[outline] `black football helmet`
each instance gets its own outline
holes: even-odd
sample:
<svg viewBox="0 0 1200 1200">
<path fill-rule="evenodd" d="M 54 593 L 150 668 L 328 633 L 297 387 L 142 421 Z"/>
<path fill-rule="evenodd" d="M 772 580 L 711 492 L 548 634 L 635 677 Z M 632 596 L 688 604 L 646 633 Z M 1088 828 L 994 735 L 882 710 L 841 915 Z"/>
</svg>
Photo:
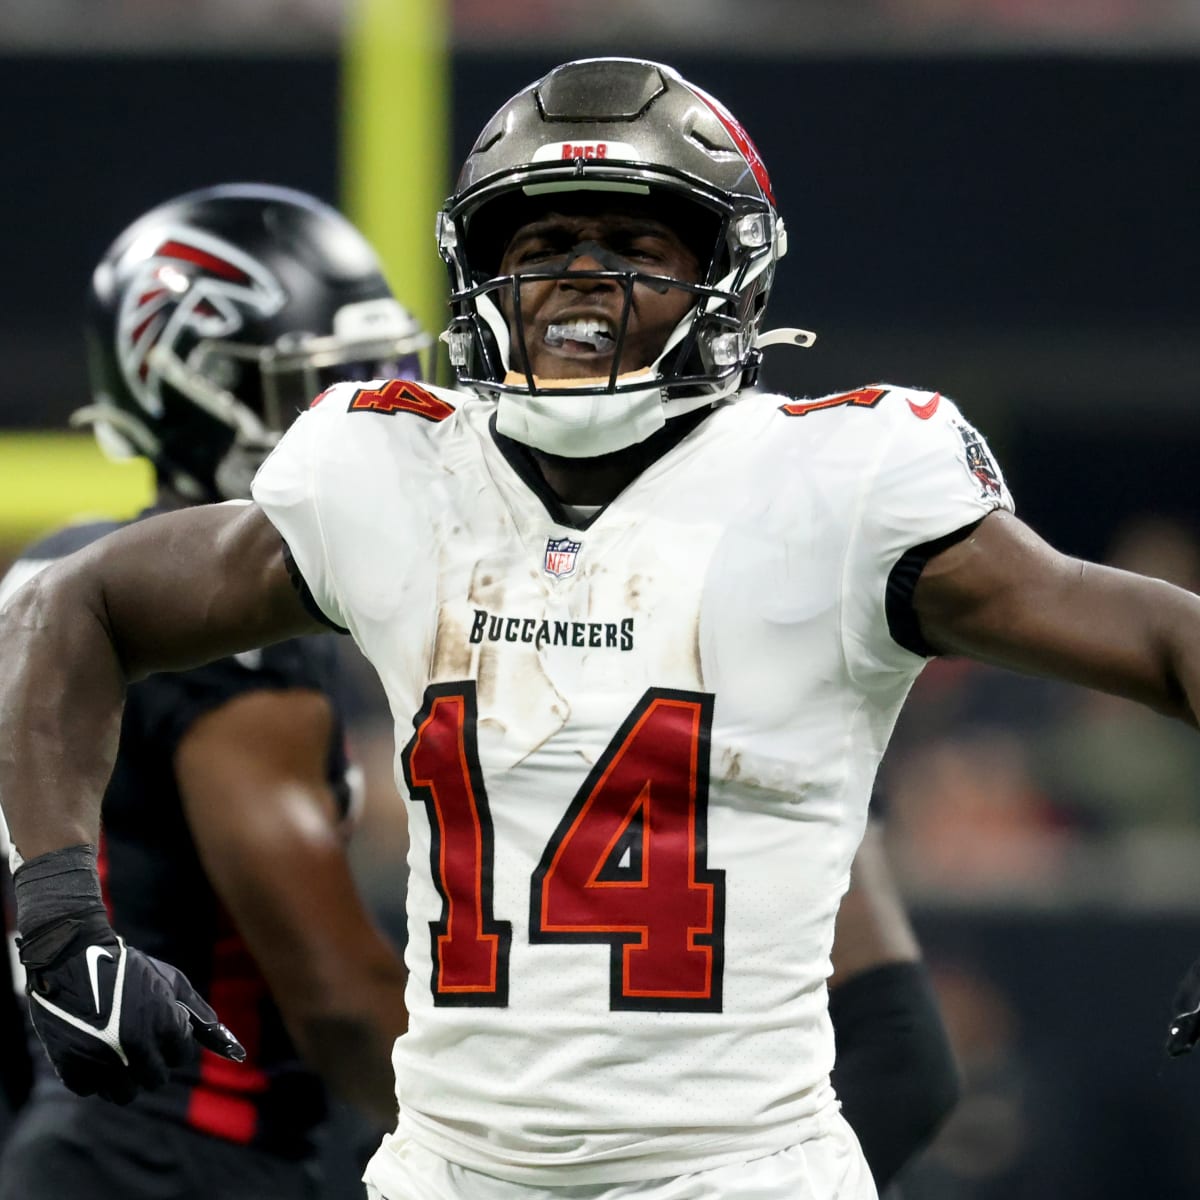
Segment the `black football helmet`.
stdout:
<svg viewBox="0 0 1200 1200">
<path fill-rule="evenodd" d="M 577 60 L 558 67 L 506 103 L 481 132 L 438 219 L 438 246 L 450 272 L 453 318 L 445 337 L 460 383 L 497 400 L 499 430 L 546 451 L 569 456 L 597 455 L 643 440 L 672 417 L 730 396 L 756 381 L 764 341 L 759 332 L 777 261 L 786 251 L 786 236 L 765 166 L 745 130 L 720 103 L 664 65 L 633 58 Z M 614 280 L 626 289 L 626 320 L 636 279 L 656 288 L 678 287 L 695 295 L 694 305 L 669 337 L 649 372 L 618 374 L 624 327 L 617 331 L 612 370 L 606 382 L 539 381 L 511 353 L 509 328 L 497 300 L 507 290 L 519 312 L 518 276 L 496 274 L 510 233 L 550 202 L 571 203 L 594 191 L 657 200 L 664 219 L 697 251 L 703 275 L 698 286 L 616 269 L 581 274 Z M 522 280 L 562 278 L 563 266 L 555 274 L 521 273 Z M 813 336 L 788 330 L 787 340 L 807 345 Z"/>
<path fill-rule="evenodd" d="M 342 380 L 421 375 L 421 356 L 433 341 L 392 295 L 376 255 L 359 232 L 334 209 L 306 193 L 268 185 L 236 184 L 211 187 L 175 198 L 146 213 L 119 236 L 93 272 L 85 319 L 92 403 L 72 416 L 73 424 L 92 426 L 103 449 L 118 456 L 143 455 L 154 462 L 160 481 L 194 502 L 246 497 L 255 469 L 292 419 L 329 385 Z"/>
</svg>

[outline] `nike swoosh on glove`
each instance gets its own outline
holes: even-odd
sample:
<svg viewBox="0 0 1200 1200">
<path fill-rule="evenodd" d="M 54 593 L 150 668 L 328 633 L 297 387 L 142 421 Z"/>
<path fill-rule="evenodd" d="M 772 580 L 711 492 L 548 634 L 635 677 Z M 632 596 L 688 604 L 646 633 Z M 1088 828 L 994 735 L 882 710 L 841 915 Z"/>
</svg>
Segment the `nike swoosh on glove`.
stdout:
<svg viewBox="0 0 1200 1200">
<path fill-rule="evenodd" d="M 155 1088 L 166 1082 L 171 1069 L 193 1058 L 198 1044 L 239 1063 L 246 1057 L 242 1046 L 178 969 L 128 946 L 111 928 L 104 912 L 93 909 L 61 918 L 19 939 L 20 957 L 25 966 L 32 1023 L 60 1079 L 71 1090 L 81 1095 L 96 1094 L 118 1103 L 129 1103 L 141 1088 Z"/>
<path fill-rule="evenodd" d="M 1172 1003 L 1176 1013 L 1169 1024 L 1166 1050 L 1169 1055 L 1176 1057 L 1187 1053 L 1192 1050 L 1200 1039 L 1200 959 L 1189 968 L 1178 986 Z"/>
</svg>

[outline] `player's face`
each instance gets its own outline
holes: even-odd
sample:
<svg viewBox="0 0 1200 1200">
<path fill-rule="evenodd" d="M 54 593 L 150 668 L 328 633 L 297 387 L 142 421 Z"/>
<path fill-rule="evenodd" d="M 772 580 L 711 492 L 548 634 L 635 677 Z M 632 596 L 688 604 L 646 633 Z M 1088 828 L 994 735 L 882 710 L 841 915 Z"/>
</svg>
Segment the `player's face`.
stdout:
<svg viewBox="0 0 1200 1200">
<path fill-rule="evenodd" d="M 626 297 L 626 287 L 618 280 L 580 277 L 582 272 L 605 270 L 631 271 L 696 284 L 701 276 L 697 257 L 668 225 L 653 217 L 632 212 L 562 213 L 550 211 L 519 227 L 509 241 L 501 263 L 500 274 L 562 272 L 559 278 L 522 284 L 519 294 L 528 365 L 536 376 L 553 379 L 576 379 L 609 375 Z M 635 282 L 619 368 L 622 373 L 648 366 L 658 357 L 669 335 L 695 301 L 694 295 L 675 287 Z M 502 300 L 514 346 L 514 367 L 522 369 L 518 330 L 510 295 Z"/>
</svg>

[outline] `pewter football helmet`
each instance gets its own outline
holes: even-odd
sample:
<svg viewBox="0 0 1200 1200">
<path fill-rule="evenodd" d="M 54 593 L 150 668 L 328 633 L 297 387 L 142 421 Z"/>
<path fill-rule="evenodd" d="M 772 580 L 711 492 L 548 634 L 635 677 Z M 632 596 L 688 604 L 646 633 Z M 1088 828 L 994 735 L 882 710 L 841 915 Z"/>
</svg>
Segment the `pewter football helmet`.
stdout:
<svg viewBox="0 0 1200 1200">
<path fill-rule="evenodd" d="M 438 219 L 438 244 L 450 271 L 453 318 L 445 337 L 460 383 L 497 400 L 500 431 L 548 452 L 574 457 L 599 455 L 644 440 L 670 418 L 730 396 L 755 381 L 760 363 L 759 331 L 777 260 L 785 253 L 786 237 L 764 164 L 744 129 L 720 103 L 666 66 L 638 59 L 586 59 L 563 64 L 504 104 L 480 134 Z M 607 381 L 538 380 L 511 350 L 509 329 L 498 300 L 506 290 L 519 306 L 518 276 L 496 274 L 510 234 L 556 195 L 590 192 L 646 196 L 668 201 L 666 221 L 687 229 L 691 247 L 700 246 L 701 279 L 697 286 L 639 275 L 633 268 L 582 273 L 615 281 L 626 290 L 626 316 L 635 280 L 682 288 L 696 296 L 694 305 L 670 335 L 649 373 L 619 374 L 621 328 Z M 562 278 L 558 275 L 521 274 L 520 279 Z"/>
</svg>

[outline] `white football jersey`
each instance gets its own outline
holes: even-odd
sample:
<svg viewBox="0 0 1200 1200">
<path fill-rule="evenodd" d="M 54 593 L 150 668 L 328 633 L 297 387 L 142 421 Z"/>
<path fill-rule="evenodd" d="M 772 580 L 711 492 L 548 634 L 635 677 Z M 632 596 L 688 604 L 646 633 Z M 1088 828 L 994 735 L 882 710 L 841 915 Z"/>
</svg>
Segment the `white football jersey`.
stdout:
<svg viewBox="0 0 1200 1200">
<path fill-rule="evenodd" d="M 412 799 L 407 963 L 410 1028 L 394 1051 L 402 1134 L 452 1161 L 511 1181 L 570 1185 L 662 1177 L 753 1157 L 802 1141 L 830 1118 L 833 1047 L 825 983 L 836 912 L 864 826 L 872 781 L 902 701 L 925 660 L 889 632 L 887 580 L 902 554 L 1012 505 L 986 444 L 945 397 L 883 385 L 816 402 L 752 393 L 716 411 L 581 528 L 488 426 L 493 405 L 470 395 L 400 381 L 335 387 L 294 424 L 260 471 L 252 494 L 281 533 L 319 609 L 352 634 L 381 677 L 396 721 L 397 773 Z M 403 1164 L 389 1160 L 386 1141 L 367 1175 L 386 1195 Z"/>
</svg>

